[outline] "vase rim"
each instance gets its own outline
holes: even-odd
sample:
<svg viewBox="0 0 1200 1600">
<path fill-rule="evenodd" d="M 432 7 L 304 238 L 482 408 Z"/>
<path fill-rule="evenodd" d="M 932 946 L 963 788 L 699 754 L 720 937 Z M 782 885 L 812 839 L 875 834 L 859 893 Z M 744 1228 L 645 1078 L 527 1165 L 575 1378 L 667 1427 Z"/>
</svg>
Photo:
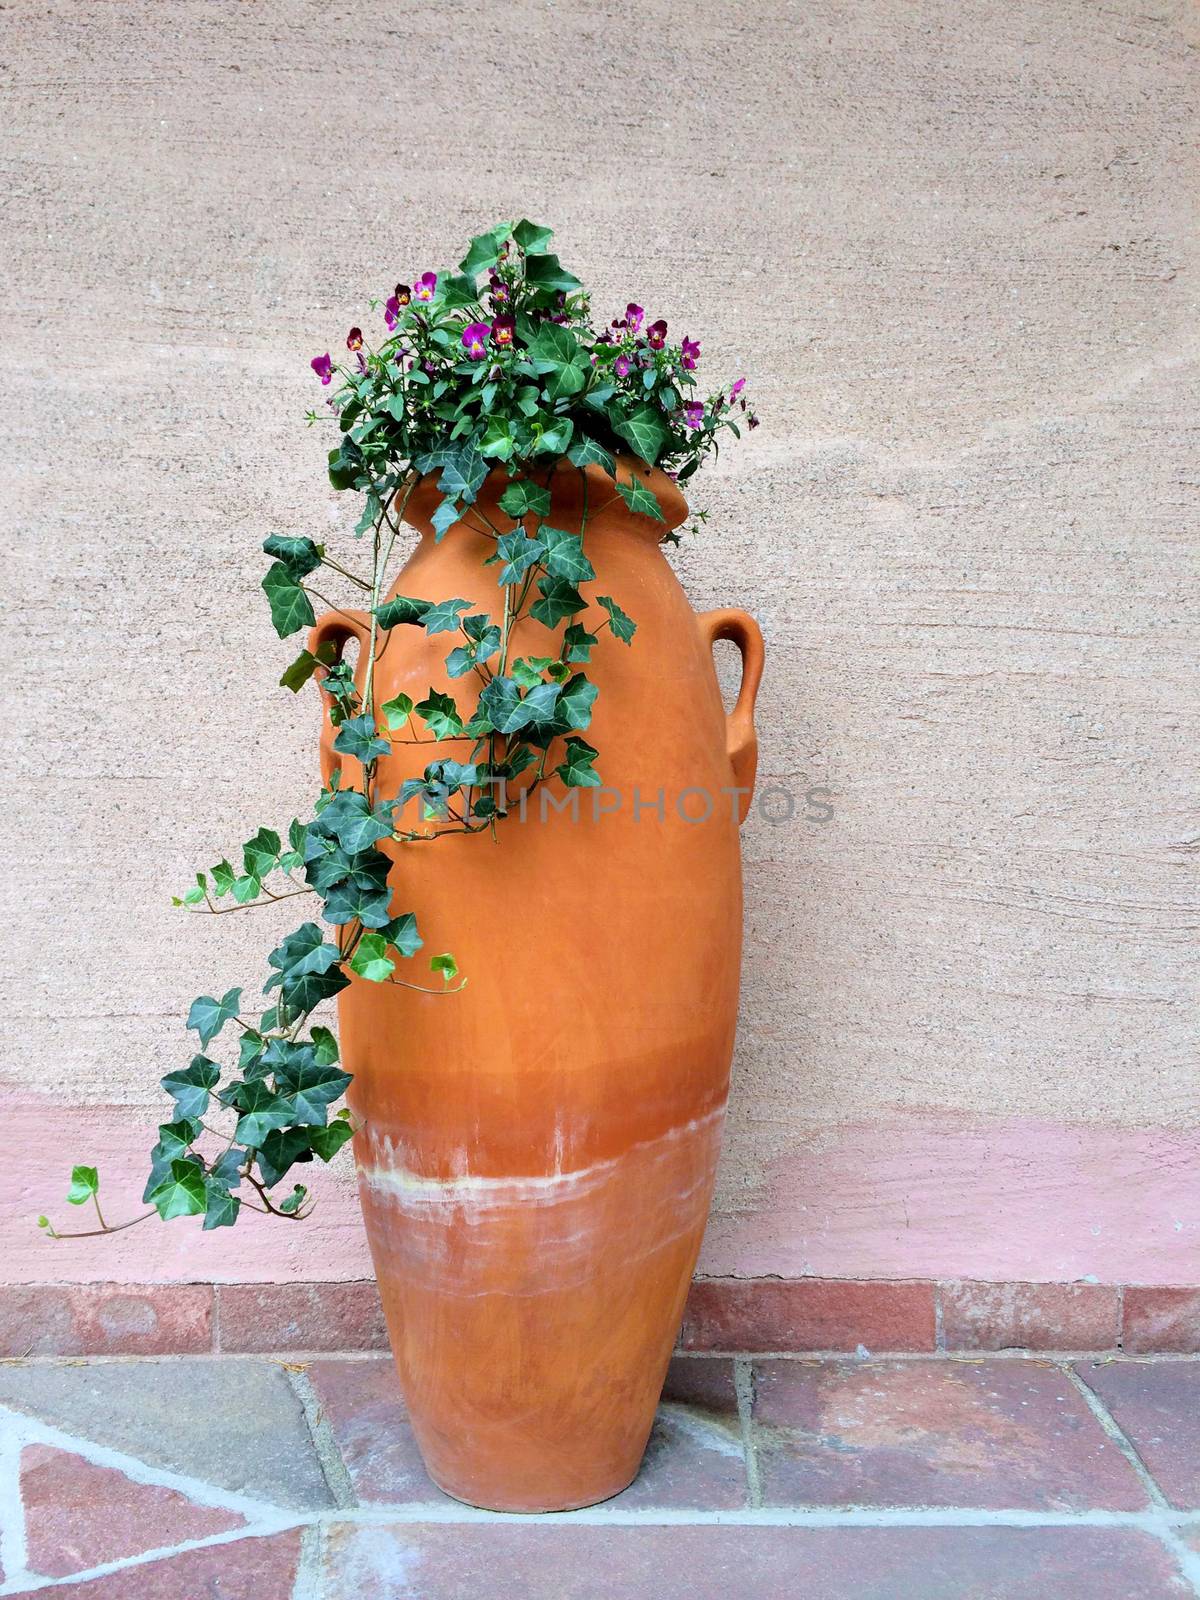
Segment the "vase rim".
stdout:
<svg viewBox="0 0 1200 1600">
<path fill-rule="evenodd" d="M 654 494 L 663 517 L 661 522 L 620 505 L 621 521 L 633 524 L 634 531 L 650 534 L 656 539 L 680 526 L 688 514 L 688 504 L 679 486 L 666 472 L 627 453 L 616 454 L 617 484 L 643 483 Z M 582 512 L 585 485 L 593 515 L 597 507 L 597 498 L 606 488 L 614 490 L 609 500 L 599 503 L 606 506 L 619 498 L 609 474 L 596 463 L 578 469 L 563 456 L 545 466 L 525 475 L 551 490 L 556 503 L 553 515 L 567 517 L 574 508 Z M 420 477 L 409 492 L 402 519 L 423 534 L 433 533 L 432 515 L 443 496 L 437 485 L 440 472 L 434 471 Z M 516 523 L 498 510 L 498 499 L 512 479 L 503 464 L 491 469 L 474 502 L 495 510 L 506 531 Z M 469 514 L 469 506 L 463 512 L 464 520 Z"/>
</svg>

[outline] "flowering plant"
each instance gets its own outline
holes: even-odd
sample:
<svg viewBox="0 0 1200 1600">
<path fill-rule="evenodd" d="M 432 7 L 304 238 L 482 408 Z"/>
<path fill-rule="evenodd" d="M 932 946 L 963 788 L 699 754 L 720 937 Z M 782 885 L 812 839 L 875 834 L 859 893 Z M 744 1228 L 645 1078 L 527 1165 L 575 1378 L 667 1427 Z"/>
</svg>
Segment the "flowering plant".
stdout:
<svg viewBox="0 0 1200 1600">
<path fill-rule="evenodd" d="M 352 327 L 343 360 L 318 354 L 310 367 L 330 393 L 323 415 L 339 432 L 327 466 L 333 486 L 365 497 L 355 536 L 370 539 L 370 573 L 357 575 L 310 538 L 271 534 L 262 547 L 273 560 L 262 582 L 277 633 L 285 638 L 315 623 L 313 578 L 322 567 L 369 596 L 370 631 L 356 674 L 327 647 L 301 651 L 279 680 L 294 693 L 317 674 L 347 773 L 335 769 L 307 821 L 293 820 L 285 836 L 265 826 L 242 846 L 240 868 L 223 858 L 175 902 L 199 914 L 218 915 L 305 895 L 316 897 L 321 921 L 307 920 L 268 954 L 267 1010 L 247 1017 L 240 987 L 194 1001 L 187 1019 L 201 1052 L 161 1081 L 174 1106 L 153 1150 L 143 1214 L 111 1227 L 101 1214 L 96 1168 L 76 1165 L 67 1200 L 94 1206 L 99 1226 L 84 1233 L 112 1233 L 153 1216 L 202 1215 L 205 1230 L 235 1223 L 243 1207 L 293 1219 L 308 1214 L 313 1201 L 293 1170 L 317 1158 L 328 1162 L 354 1132 L 351 1112 L 331 1110 L 350 1082 L 330 1028 L 310 1022 L 313 1011 L 356 979 L 431 991 L 396 974 L 423 946 L 414 915 L 393 905 L 405 845 L 458 833 L 492 832 L 507 814 L 506 784 L 523 775 L 525 791 L 556 778 L 566 788 L 598 786 L 597 750 L 584 739 L 598 690 L 583 671 L 596 648 L 632 644 L 637 624 L 609 596 L 580 593 L 598 577 L 585 550 L 586 505 L 578 532 L 551 527 L 548 473 L 561 461 L 605 472 L 632 512 L 662 522 L 657 496 L 637 475 L 617 471 L 621 452 L 686 482 L 727 433 L 758 426 L 737 381 L 729 390 L 700 395 L 697 340 L 668 341 L 668 326 L 635 304 L 596 332 L 583 286 L 549 250 L 550 230 L 524 221 L 498 224 L 474 239 L 456 272 L 426 271 L 373 307 L 385 326 L 377 346 Z M 432 520 L 437 539 L 470 513 L 494 545 L 486 563 L 497 568 L 498 614 L 468 614 L 468 601 L 387 596 L 392 552 L 412 489 L 433 474 L 441 496 Z M 417 704 L 405 694 L 380 704 L 374 690 L 375 662 L 391 629 L 407 626 L 450 636 L 446 675 L 472 689 L 471 701 L 433 690 Z M 380 764 L 396 744 L 451 747 L 395 793 L 384 792 Z M 526 616 L 543 625 L 553 648 L 538 656 L 515 656 L 512 630 Z M 479 490 L 496 468 L 508 479 L 499 503 L 510 530 L 493 526 L 478 502 Z M 467 982 L 450 952 L 429 960 L 435 993 L 453 994 Z M 235 1058 L 222 1065 L 208 1052 L 224 1030 L 237 1031 Z M 42 1216 L 38 1223 L 52 1238 L 65 1235 Z M 592 602 L 604 619 L 584 625 Z"/>
</svg>

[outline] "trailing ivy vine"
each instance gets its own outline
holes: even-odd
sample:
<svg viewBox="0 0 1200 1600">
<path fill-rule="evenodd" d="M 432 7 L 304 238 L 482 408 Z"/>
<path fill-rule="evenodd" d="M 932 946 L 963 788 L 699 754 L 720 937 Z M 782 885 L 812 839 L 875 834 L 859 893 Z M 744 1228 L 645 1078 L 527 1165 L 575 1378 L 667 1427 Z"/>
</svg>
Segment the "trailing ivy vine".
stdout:
<svg viewBox="0 0 1200 1600">
<path fill-rule="evenodd" d="M 386 331 L 376 347 L 352 327 L 341 361 L 323 353 L 310 363 L 330 397 L 308 420 L 337 428 L 327 467 L 334 488 L 364 497 L 354 536 L 370 549 L 365 571 L 356 572 L 311 538 L 272 533 L 262 546 L 271 563 L 262 581 L 275 629 L 285 639 L 314 624 L 322 568 L 363 593 L 371 624 L 357 674 L 328 647 L 300 651 L 279 682 L 296 693 L 316 674 L 328 696 L 334 751 L 358 763 L 361 779 L 344 785 L 339 769 L 316 797 L 312 815 L 280 832 L 261 827 L 239 853 L 204 870 L 174 903 L 195 914 L 219 916 L 308 895 L 314 912 L 270 952 L 261 1012 L 236 988 L 194 1000 L 187 1021 L 200 1050 L 161 1081 L 173 1105 L 150 1155 L 144 1213 L 112 1226 L 101 1213 L 97 1169 L 77 1164 L 66 1199 L 95 1209 L 97 1226 L 67 1233 L 38 1218 L 51 1238 L 113 1233 L 152 1217 L 202 1215 L 205 1230 L 233 1225 L 244 1208 L 297 1220 L 313 1203 L 295 1171 L 316 1158 L 327 1163 L 354 1133 L 351 1112 L 334 1109 L 350 1082 L 331 1029 L 311 1021 L 314 1010 L 357 979 L 453 996 L 466 982 L 450 952 L 431 955 L 425 976 L 407 977 L 424 945 L 413 912 L 393 910 L 405 846 L 495 830 L 508 814 L 508 784 L 525 774 L 524 792 L 553 780 L 569 789 L 599 785 L 598 752 L 586 739 L 597 691 L 586 670 L 595 650 L 633 643 L 637 624 L 605 593 L 586 551 L 587 502 L 578 533 L 551 526 L 548 475 L 559 462 L 600 467 L 630 510 L 663 521 L 657 498 L 643 482 L 618 480 L 616 456 L 623 451 L 685 483 L 727 432 L 758 426 L 737 381 L 727 393 L 697 394 L 698 341 L 669 342 L 666 322 L 650 322 L 637 304 L 597 332 L 583 287 L 550 250 L 551 230 L 524 221 L 499 224 L 474 239 L 456 272 L 426 272 L 373 306 Z M 464 598 L 386 596 L 405 509 L 416 484 L 434 473 L 441 496 L 432 520 L 439 540 L 465 515 L 487 536 L 498 589 L 494 611 L 475 613 Z M 375 663 L 398 627 L 446 638 L 446 672 L 465 692 L 378 700 Z M 398 744 L 440 747 L 422 774 L 388 794 L 380 784 L 380 761 Z M 513 629 L 528 615 L 553 632 L 556 649 L 540 657 L 513 654 Z M 507 474 L 499 506 L 516 527 L 502 532 L 477 500 L 490 471 Z M 604 615 L 590 630 L 580 618 L 593 605 Z"/>
</svg>

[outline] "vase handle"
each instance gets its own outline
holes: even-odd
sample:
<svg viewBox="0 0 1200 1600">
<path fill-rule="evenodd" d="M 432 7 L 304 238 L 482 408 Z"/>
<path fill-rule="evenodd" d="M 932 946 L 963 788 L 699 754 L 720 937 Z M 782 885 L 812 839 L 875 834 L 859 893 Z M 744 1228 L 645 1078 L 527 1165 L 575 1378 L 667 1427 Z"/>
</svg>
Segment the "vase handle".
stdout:
<svg viewBox="0 0 1200 1600">
<path fill-rule="evenodd" d="M 370 632 L 370 618 L 366 613 L 358 611 L 331 611 L 323 614 L 311 629 L 308 637 L 307 648 L 315 656 L 322 646 L 332 645 L 336 651 L 335 662 L 340 661 L 346 644 L 352 639 L 358 640 L 360 652 L 366 647 Z M 324 689 L 324 680 L 328 669 L 323 665 L 316 669 L 314 676 L 321 693 L 324 712 L 320 737 L 320 764 L 323 783 L 328 787 L 335 767 L 342 766 L 333 749 L 334 732 L 328 713 L 334 698 Z"/>
<path fill-rule="evenodd" d="M 747 792 L 738 796 L 738 821 L 740 826 L 748 814 L 753 794 L 757 765 L 757 739 L 753 718 L 754 708 L 764 666 L 764 642 L 758 623 L 747 613 L 739 609 L 724 608 L 700 614 L 697 620 L 710 648 L 717 640 L 725 639 L 735 643 L 742 657 L 742 676 L 736 704 L 726 718 L 726 746 L 736 785 Z"/>
</svg>

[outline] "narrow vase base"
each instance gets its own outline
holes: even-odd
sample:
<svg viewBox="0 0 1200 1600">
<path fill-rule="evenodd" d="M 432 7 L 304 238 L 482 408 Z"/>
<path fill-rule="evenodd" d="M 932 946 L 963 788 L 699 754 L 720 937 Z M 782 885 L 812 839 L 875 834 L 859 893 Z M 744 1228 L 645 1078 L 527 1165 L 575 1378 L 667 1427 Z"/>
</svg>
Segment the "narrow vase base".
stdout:
<svg viewBox="0 0 1200 1600">
<path fill-rule="evenodd" d="M 430 1477 L 439 1490 L 457 1502 L 475 1509 L 503 1514 L 524 1515 L 536 1515 L 579 1510 L 607 1502 L 624 1492 L 635 1480 L 641 1467 L 640 1459 L 632 1473 L 612 1488 L 604 1488 L 595 1493 L 578 1498 L 547 1497 L 514 1499 L 500 1495 L 485 1496 L 452 1487 L 431 1472 Z"/>
</svg>

